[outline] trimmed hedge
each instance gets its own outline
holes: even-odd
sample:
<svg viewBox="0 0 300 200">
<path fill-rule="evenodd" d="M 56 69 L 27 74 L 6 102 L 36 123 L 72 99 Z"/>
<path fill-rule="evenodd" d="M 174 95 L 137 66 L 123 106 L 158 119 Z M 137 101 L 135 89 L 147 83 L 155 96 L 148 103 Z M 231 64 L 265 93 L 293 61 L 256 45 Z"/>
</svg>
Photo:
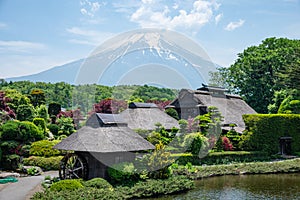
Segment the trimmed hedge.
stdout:
<svg viewBox="0 0 300 200">
<path fill-rule="evenodd" d="M 136 183 L 133 187 L 117 187 L 113 190 L 109 189 L 100 189 L 93 187 L 88 187 L 80 188 L 72 190 L 64 189 L 60 191 L 46 190 L 43 192 L 38 192 L 31 198 L 34 200 L 44 200 L 61 199 L 59 200 L 76 199 L 92 200 L 97 199 L 108 200 L 115 199 L 113 200 L 122 199 L 135 199 L 147 197 L 153 197 L 166 194 L 171 194 L 175 193 L 184 192 L 193 188 L 194 188 L 194 181 L 187 178 L 183 176 L 176 176 L 168 179 L 160 180 L 149 179 L 146 181 Z M 55 182 L 50 188 L 54 187 Z M 56 183 L 60 183 L 60 181 Z M 83 181 L 83 185 L 85 184 Z"/>
<path fill-rule="evenodd" d="M 113 186 L 106 180 L 102 178 L 93 178 L 93 179 L 83 182 L 84 187 L 94 188 L 101 189 L 107 189 L 112 191 L 113 190 Z"/>
<path fill-rule="evenodd" d="M 254 151 L 255 152 L 243 151 L 226 151 L 222 152 L 214 152 L 210 153 L 205 157 L 200 159 L 198 156 L 194 156 L 191 154 L 172 154 L 172 157 L 177 158 L 176 161 L 179 165 L 185 165 L 188 163 L 190 163 L 194 165 L 201 165 L 205 164 L 208 165 L 223 164 L 227 164 L 241 162 L 263 161 L 264 161 L 272 159 L 266 154 L 267 153 Z"/>
<path fill-rule="evenodd" d="M 255 174 L 260 174 L 283 173 L 296 173 L 300 172 L 300 160 L 298 157 L 297 159 L 285 160 L 282 161 L 264 162 L 239 163 L 227 165 L 222 165 L 200 166 L 177 166 L 177 168 L 173 169 L 173 173 L 179 175 L 184 175 L 192 179 L 199 179 L 207 177 L 227 175 Z"/>
<path fill-rule="evenodd" d="M 244 150 L 251 151 L 264 151 L 270 155 L 275 154 L 279 152 L 279 138 L 285 136 L 292 137 L 292 153 L 299 152 L 300 150 L 300 114 L 256 114 L 252 115 L 243 115 L 243 118 L 247 127 L 248 127 L 242 136 L 242 139 L 240 143 L 240 147 Z"/>
<path fill-rule="evenodd" d="M 79 188 L 83 188 L 84 187 L 81 183 L 80 181 L 76 180 L 61 180 L 61 181 L 53 183 L 50 188 L 51 191 L 59 191 L 57 192 L 64 190 L 74 190 Z"/>
<path fill-rule="evenodd" d="M 54 156 L 61 155 L 61 152 L 59 150 L 53 149 L 53 146 L 60 142 L 60 140 L 51 140 L 53 141 L 45 140 L 40 140 L 42 141 L 33 142 L 31 145 L 30 151 L 29 154 L 33 156 L 51 157 Z"/>
<path fill-rule="evenodd" d="M 2 125 L 1 128 L 1 134 L 2 140 L 13 140 L 25 142 L 28 142 L 40 140 L 44 138 L 44 136 L 43 132 L 38 129 L 38 127 L 31 122 L 25 121 L 19 122 L 21 121 L 14 120 L 16 121 L 9 121 Z"/>
<path fill-rule="evenodd" d="M 35 156 L 31 156 L 28 158 L 24 158 L 23 160 L 23 164 L 25 165 L 32 166 L 36 166 L 40 167 L 44 170 L 46 171 L 49 170 L 59 170 L 60 164 L 61 159 L 62 161 L 63 156 L 50 157 L 48 158 Z"/>
</svg>

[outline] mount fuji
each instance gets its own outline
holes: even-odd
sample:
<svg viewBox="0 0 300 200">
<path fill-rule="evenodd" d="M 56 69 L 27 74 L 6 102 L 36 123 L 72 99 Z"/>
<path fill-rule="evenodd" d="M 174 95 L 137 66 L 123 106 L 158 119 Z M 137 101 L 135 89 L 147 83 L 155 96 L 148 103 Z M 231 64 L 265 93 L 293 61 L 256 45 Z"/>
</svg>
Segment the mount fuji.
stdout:
<svg viewBox="0 0 300 200">
<path fill-rule="evenodd" d="M 59 66 L 54 67 L 48 70 L 35 74 L 26 76 L 7 78 L 6 81 L 17 81 L 28 80 L 34 82 L 49 82 L 53 83 L 61 81 L 72 84 L 90 84 L 95 83 L 108 86 L 119 85 L 142 85 L 146 84 L 160 87 L 177 88 L 190 88 L 194 89 L 198 87 L 203 83 L 207 83 L 209 78 L 209 71 L 215 71 L 218 66 L 211 61 L 203 49 L 197 44 L 183 35 L 169 30 L 151 29 L 143 29 L 127 32 L 119 35 L 107 41 L 99 46 L 89 57 Z"/>
</svg>

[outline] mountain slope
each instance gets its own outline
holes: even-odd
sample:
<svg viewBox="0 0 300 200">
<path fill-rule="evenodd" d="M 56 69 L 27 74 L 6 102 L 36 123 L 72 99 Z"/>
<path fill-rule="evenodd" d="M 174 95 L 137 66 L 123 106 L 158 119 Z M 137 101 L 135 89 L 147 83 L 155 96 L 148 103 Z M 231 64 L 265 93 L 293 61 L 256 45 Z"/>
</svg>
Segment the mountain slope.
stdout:
<svg viewBox="0 0 300 200">
<path fill-rule="evenodd" d="M 6 80 L 7 82 L 11 81 L 15 82 L 16 81 L 20 81 L 27 80 L 33 82 L 49 82 L 53 83 L 60 82 L 64 82 L 72 84 L 76 83 L 75 82 L 76 77 L 80 67 L 83 61 L 83 59 L 81 59 L 61 66 L 57 66 L 45 71 L 36 74 L 24 76 L 8 78 Z"/>
<path fill-rule="evenodd" d="M 155 29 L 134 31 L 121 34 L 109 40 L 101 45 L 92 53 L 90 57 L 50 69 L 40 73 L 32 75 L 6 79 L 8 81 L 14 81 L 27 80 L 35 82 L 39 81 L 48 82 L 58 82 L 63 81 L 72 84 L 87 84 L 96 83 L 109 86 L 118 85 L 143 85 L 145 84 L 171 88 L 191 88 L 195 89 L 208 81 L 208 72 L 216 70 L 216 65 L 210 61 L 208 57 L 201 47 L 194 42 L 180 34 L 170 31 L 163 31 Z"/>
</svg>

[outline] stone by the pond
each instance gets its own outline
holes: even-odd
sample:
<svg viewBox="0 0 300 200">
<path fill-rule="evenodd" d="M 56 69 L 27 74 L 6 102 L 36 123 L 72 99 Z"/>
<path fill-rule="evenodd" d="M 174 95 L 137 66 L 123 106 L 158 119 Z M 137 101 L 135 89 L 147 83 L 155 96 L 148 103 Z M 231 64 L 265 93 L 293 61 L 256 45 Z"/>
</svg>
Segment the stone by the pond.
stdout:
<svg viewBox="0 0 300 200">
<path fill-rule="evenodd" d="M 5 172 L 0 172 L 0 178 L 15 177 L 20 177 L 20 174 L 19 173 Z"/>
</svg>

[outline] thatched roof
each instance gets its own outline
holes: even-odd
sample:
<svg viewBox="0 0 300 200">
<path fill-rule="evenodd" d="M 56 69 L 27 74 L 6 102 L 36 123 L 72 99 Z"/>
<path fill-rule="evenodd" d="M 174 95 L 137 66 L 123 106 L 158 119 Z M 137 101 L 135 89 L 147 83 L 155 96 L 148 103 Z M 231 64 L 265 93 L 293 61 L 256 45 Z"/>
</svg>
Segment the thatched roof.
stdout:
<svg viewBox="0 0 300 200">
<path fill-rule="evenodd" d="M 127 124 L 125 120 L 118 114 L 113 114 L 97 113 L 93 113 L 89 118 L 86 123 L 86 126 L 89 126 L 95 128 L 111 126 L 127 126 Z"/>
<path fill-rule="evenodd" d="M 132 102 L 130 103 L 129 104 L 129 108 L 158 108 L 158 106 L 156 104 L 152 103 L 146 103 L 136 102 Z"/>
<path fill-rule="evenodd" d="M 159 109 L 155 104 L 151 103 L 135 103 L 134 106 L 131 106 L 120 114 L 126 122 L 127 123 L 129 128 L 133 129 L 154 130 L 156 128 L 155 124 L 160 123 L 167 129 L 171 129 L 174 127 L 179 127 L 178 121 Z"/>
<path fill-rule="evenodd" d="M 85 126 L 62 141 L 54 146 L 55 149 L 66 150 L 89 152 L 109 153 L 116 152 L 125 152 L 140 151 L 145 150 L 154 149 L 154 146 L 132 130 L 127 127 L 106 127 L 94 128 L 87 126 Z"/>
<path fill-rule="evenodd" d="M 184 108 L 189 108 L 184 111 L 188 112 L 188 109 L 195 107 L 202 108 L 207 108 L 210 106 L 214 106 L 218 108 L 224 118 L 223 124 L 235 124 L 239 127 L 244 128 L 245 126 L 244 122 L 241 115 L 248 114 L 256 114 L 255 110 L 250 107 L 245 101 L 243 101 L 241 97 L 236 95 L 225 94 L 225 88 L 211 87 L 203 86 L 205 87 L 200 88 L 197 90 L 182 89 L 179 93 L 178 98 L 171 102 L 170 107 L 173 107 L 177 109 L 184 110 Z M 192 112 L 191 113 L 185 113 L 185 116 L 190 115 L 191 117 L 195 117 Z"/>
</svg>

